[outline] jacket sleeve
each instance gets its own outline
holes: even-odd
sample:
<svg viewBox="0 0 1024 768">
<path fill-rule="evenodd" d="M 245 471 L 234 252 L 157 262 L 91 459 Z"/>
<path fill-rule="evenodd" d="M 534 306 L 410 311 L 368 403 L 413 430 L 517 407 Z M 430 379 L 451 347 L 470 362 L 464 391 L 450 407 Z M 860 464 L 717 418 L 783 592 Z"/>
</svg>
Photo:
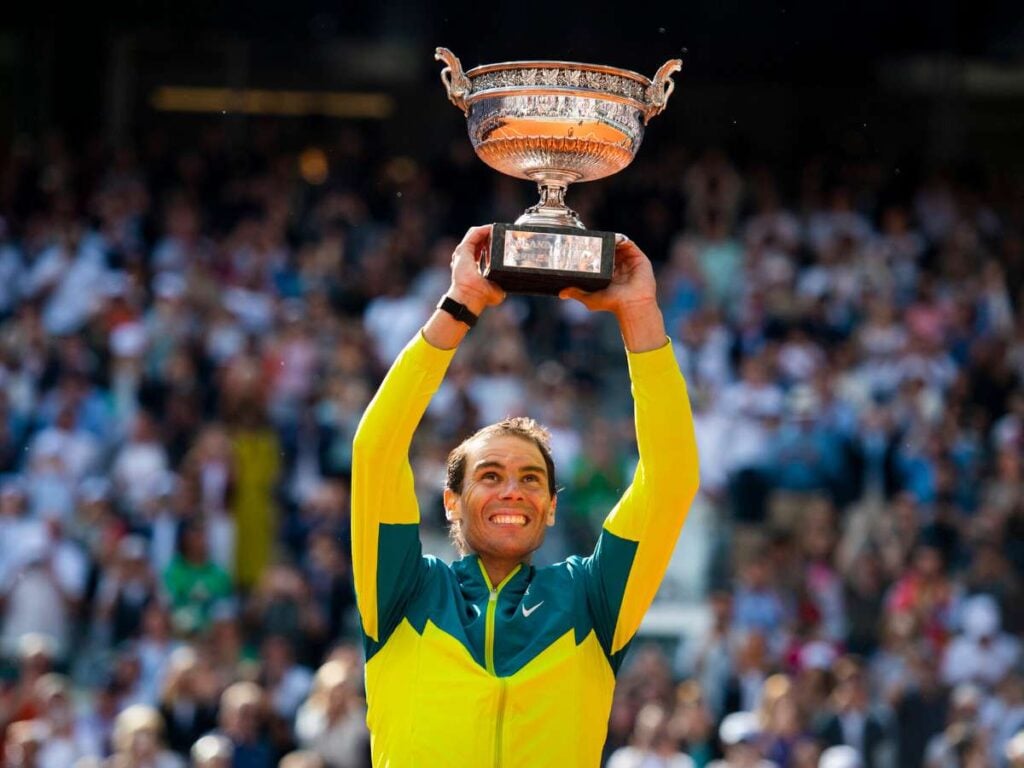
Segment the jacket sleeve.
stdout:
<svg viewBox="0 0 1024 768">
<path fill-rule="evenodd" d="M 363 631 L 372 640 L 383 643 L 400 620 L 409 596 L 415 589 L 424 568 L 419 537 L 420 516 L 408 454 L 414 432 L 432 396 L 440 384 L 455 351 L 434 348 L 418 333 L 398 356 L 362 417 L 353 441 L 351 496 L 352 560 L 356 595 Z"/>
<path fill-rule="evenodd" d="M 610 657 L 625 648 L 636 632 L 659 587 L 698 486 L 698 460 L 692 415 L 685 384 L 669 342 L 660 349 L 642 353 L 627 353 L 634 402 L 639 461 L 632 483 L 605 521 L 595 552 L 584 561 L 588 596 L 598 636 Z"/>
</svg>

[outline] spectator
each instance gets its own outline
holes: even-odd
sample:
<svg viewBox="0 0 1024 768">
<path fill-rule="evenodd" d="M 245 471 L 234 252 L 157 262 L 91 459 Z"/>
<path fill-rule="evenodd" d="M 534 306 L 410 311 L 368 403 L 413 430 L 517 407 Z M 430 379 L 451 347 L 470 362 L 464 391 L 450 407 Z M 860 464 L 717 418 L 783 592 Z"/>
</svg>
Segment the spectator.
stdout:
<svg viewBox="0 0 1024 768">
<path fill-rule="evenodd" d="M 129 768 L 183 768 L 185 764 L 181 758 L 163 748 L 163 723 L 158 712 L 150 707 L 142 705 L 134 705 L 124 709 L 116 718 L 113 733 L 114 759 L 117 764 Z"/>
<path fill-rule="evenodd" d="M 204 683 L 200 660 L 197 653 L 190 647 L 185 646 L 176 650 L 169 659 L 167 672 L 159 695 L 159 711 L 166 725 L 167 741 L 169 747 L 179 753 L 185 754 L 200 737 L 211 730 L 216 724 L 217 691 Z"/>
<path fill-rule="evenodd" d="M 58 520 L 50 519 L 41 525 L 25 532 L 26 538 L 21 541 L 18 553 L 18 567 L 7 574 L 8 582 L 4 585 L 3 644 L 9 654 L 18 647 L 23 637 L 30 635 L 43 635 L 51 640 L 56 657 L 63 659 L 69 651 L 73 625 L 85 585 L 86 561 L 76 544 L 63 537 L 62 526 Z"/>
<path fill-rule="evenodd" d="M 313 675 L 310 670 L 297 663 L 294 658 L 293 644 L 287 637 L 275 634 L 265 636 L 260 648 L 262 667 L 259 681 L 265 691 L 269 705 L 270 715 L 278 720 L 280 729 L 283 734 L 288 734 L 298 709 L 309 693 L 313 680 Z"/>
<path fill-rule="evenodd" d="M 677 663 L 678 671 L 697 681 L 716 721 L 726 714 L 726 695 L 727 685 L 734 672 L 734 657 L 738 644 L 738 639 L 732 628 L 733 607 L 732 595 L 726 590 L 718 590 L 707 596 L 712 619 L 708 633 L 692 643 L 680 642 L 680 657 Z"/>
<path fill-rule="evenodd" d="M 957 768 L 961 763 L 962 753 L 965 747 L 972 747 L 977 737 L 973 725 L 977 720 L 983 702 L 981 690 L 971 684 L 963 684 L 954 688 L 950 696 L 950 708 L 945 729 L 930 740 L 926 748 L 924 764 L 926 768 Z"/>
<path fill-rule="evenodd" d="M 236 530 L 235 522 L 230 513 L 232 505 L 234 488 L 234 468 L 233 451 L 229 435 L 221 424 L 212 424 L 205 427 L 198 435 L 193 446 L 183 458 L 181 470 L 182 492 L 186 503 L 190 509 L 199 511 L 205 521 L 210 542 L 212 559 L 222 568 L 229 572 L 234 567 Z"/>
<path fill-rule="evenodd" d="M 761 744 L 765 757 L 781 766 L 790 765 L 794 761 L 799 744 L 810 739 L 802 725 L 801 716 L 791 680 L 783 675 L 773 675 L 766 680 L 758 713 L 762 733 Z"/>
<path fill-rule="evenodd" d="M 783 631 L 788 619 L 789 610 L 774 582 L 775 575 L 771 564 L 764 554 L 759 553 L 751 556 L 750 561 L 743 566 L 740 584 L 736 590 L 733 602 L 733 621 L 737 630 L 741 632 L 757 633 L 766 639 L 770 647 L 778 649 L 784 640 Z"/>
<path fill-rule="evenodd" d="M 641 768 L 641 766 L 651 766 L 655 768 L 693 768 L 695 762 L 687 755 L 679 751 L 668 729 L 669 715 L 661 706 L 652 703 L 644 706 L 637 715 L 635 728 L 631 746 L 622 747 L 613 753 L 607 763 L 608 768 Z"/>
<path fill-rule="evenodd" d="M 322 758 L 327 768 L 368 768 L 370 764 L 369 738 L 364 725 L 366 712 L 357 671 L 350 665 L 338 660 L 330 660 L 317 671 L 310 694 L 297 713 L 295 728 L 299 744 Z"/>
<path fill-rule="evenodd" d="M 175 626 L 181 632 L 200 632 L 208 628 L 215 604 L 232 596 L 232 587 L 230 578 L 226 572 L 209 559 L 206 536 L 201 525 L 194 521 L 189 521 L 182 524 L 178 532 L 177 553 L 164 575 L 164 583 L 169 595 Z"/>
<path fill-rule="evenodd" d="M 101 745 L 88 742 L 88 734 L 79 729 L 73 711 L 71 697 L 72 689 L 70 680 L 61 675 L 50 673 L 37 680 L 35 695 L 40 707 L 40 722 L 44 723 L 48 734 L 38 757 L 39 768 L 64 768 L 82 757 L 99 754 Z"/>
<path fill-rule="evenodd" d="M 724 718 L 719 729 L 719 736 L 724 752 L 724 758 L 711 763 L 708 768 L 778 768 L 777 764 L 764 760 L 761 748 L 759 745 L 760 731 L 755 713 L 742 711 L 732 713 Z"/>
<path fill-rule="evenodd" d="M 943 729 L 947 720 L 949 706 L 946 689 L 942 688 L 938 666 L 933 654 L 922 647 L 913 656 L 909 689 L 895 694 L 895 722 L 897 750 L 897 766 L 915 768 L 923 765 L 927 746 Z"/>
<path fill-rule="evenodd" d="M 705 768 L 717 753 L 715 726 L 715 719 L 706 702 L 699 686 L 690 679 L 679 684 L 676 693 L 676 705 L 671 717 L 669 728 L 674 737 L 680 741 L 686 754 L 690 756 L 696 768 Z"/>
<path fill-rule="evenodd" d="M 990 595 L 982 594 L 968 598 L 961 608 L 961 620 L 962 634 L 953 638 L 946 649 L 942 664 L 943 681 L 951 687 L 961 683 L 973 683 L 990 688 L 1000 682 L 1017 663 L 1021 653 L 1019 640 L 1000 631 L 1000 614 L 998 605 Z"/>
<path fill-rule="evenodd" d="M 157 598 L 157 580 L 149 564 L 146 540 L 139 536 L 131 535 L 123 538 L 118 545 L 115 562 L 111 564 L 103 576 L 97 589 L 96 619 L 106 630 L 111 644 L 118 645 L 128 639 L 137 637 L 140 632 L 145 611 Z"/>
<path fill-rule="evenodd" d="M 883 719 L 870 710 L 870 699 L 862 663 L 854 657 L 841 657 L 834 666 L 836 685 L 832 696 L 831 711 L 823 713 L 815 729 L 822 741 L 829 746 L 844 745 L 854 748 L 861 757 L 866 768 L 889 765 L 892 747 L 891 737 Z"/>
<path fill-rule="evenodd" d="M 326 616 L 320 611 L 320 605 L 311 599 L 310 588 L 299 570 L 289 565 L 275 565 L 265 571 L 252 595 L 248 605 L 248 621 L 256 638 L 261 639 L 270 635 L 281 636 L 305 659 L 310 649 L 324 640 L 327 629 Z"/>
<path fill-rule="evenodd" d="M 143 507 L 158 491 L 159 485 L 169 472 L 169 462 L 166 450 L 158 438 L 157 429 L 152 416 L 144 411 L 140 411 L 135 415 L 131 436 L 118 453 L 111 468 L 112 478 L 129 510 L 133 515 L 140 515 Z"/>
<path fill-rule="evenodd" d="M 266 723 L 266 708 L 263 690 L 255 683 L 239 682 L 228 687 L 220 698 L 220 731 L 231 741 L 233 748 L 232 768 L 273 768 L 276 756 L 265 731 Z"/>
</svg>

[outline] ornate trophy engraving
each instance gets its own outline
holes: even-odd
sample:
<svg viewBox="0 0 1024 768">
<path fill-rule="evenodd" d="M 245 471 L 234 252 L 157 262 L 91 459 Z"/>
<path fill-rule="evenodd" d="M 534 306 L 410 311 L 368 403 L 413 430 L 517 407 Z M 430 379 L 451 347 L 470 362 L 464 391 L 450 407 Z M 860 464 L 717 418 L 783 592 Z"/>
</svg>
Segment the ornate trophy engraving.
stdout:
<svg viewBox="0 0 1024 768">
<path fill-rule="evenodd" d="M 585 229 L 577 214 L 565 204 L 565 193 L 570 183 L 600 179 L 622 170 L 634 159 L 648 121 L 662 111 L 675 87 L 671 75 L 682 68 L 680 59 L 666 61 L 651 80 L 632 71 L 605 66 L 553 61 L 527 61 L 482 65 L 464 73 L 459 59 L 447 48 L 436 48 L 435 58 L 446 63 L 440 75 L 450 100 L 466 114 L 470 139 L 478 156 L 492 168 L 515 177 L 537 182 L 541 199 L 512 224 L 495 224 L 489 257 L 483 265 L 484 275 L 512 293 L 556 294 L 568 285 L 588 290 L 598 290 L 610 282 L 614 252 L 614 234 Z"/>
</svg>

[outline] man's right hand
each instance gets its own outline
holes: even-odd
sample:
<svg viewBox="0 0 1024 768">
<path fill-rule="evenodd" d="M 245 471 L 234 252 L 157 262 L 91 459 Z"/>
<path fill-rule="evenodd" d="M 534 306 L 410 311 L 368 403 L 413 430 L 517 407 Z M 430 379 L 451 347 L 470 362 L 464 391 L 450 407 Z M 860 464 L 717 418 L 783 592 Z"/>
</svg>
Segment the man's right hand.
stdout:
<svg viewBox="0 0 1024 768">
<path fill-rule="evenodd" d="M 488 306 L 496 306 L 504 300 L 506 295 L 504 290 L 491 281 L 483 277 L 480 268 L 480 260 L 489 248 L 492 225 L 470 227 L 453 253 L 451 263 L 452 279 L 448 294 L 453 299 L 465 305 L 469 310 L 478 315 Z"/>
<path fill-rule="evenodd" d="M 451 264 L 452 276 L 447 295 L 478 316 L 489 306 L 496 306 L 505 299 L 505 291 L 481 274 L 480 261 L 489 246 L 492 226 L 471 227 L 453 253 Z M 452 349 L 458 346 L 468 331 L 468 325 L 455 319 L 446 312 L 437 309 L 423 328 L 424 339 L 430 344 L 440 349 Z"/>
</svg>

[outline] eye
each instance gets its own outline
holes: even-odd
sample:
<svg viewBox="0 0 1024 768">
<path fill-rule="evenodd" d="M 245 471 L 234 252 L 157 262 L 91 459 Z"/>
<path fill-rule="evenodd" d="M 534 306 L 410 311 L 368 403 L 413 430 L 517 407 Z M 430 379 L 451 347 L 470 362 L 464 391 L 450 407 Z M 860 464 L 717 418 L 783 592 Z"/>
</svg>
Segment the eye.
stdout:
<svg viewBox="0 0 1024 768">
<path fill-rule="evenodd" d="M 498 473 L 492 471 L 488 471 L 479 476 L 482 481 L 492 482 L 496 481 L 500 479 Z"/>
<path fill-rule="evenodd" d="M 536 484 L 540 484 L 541 480 L 540 476 L 536 474 L 530 473 L 531 474 L 524 475 L 521 481 L 525 483 Z"/>
</svg>

